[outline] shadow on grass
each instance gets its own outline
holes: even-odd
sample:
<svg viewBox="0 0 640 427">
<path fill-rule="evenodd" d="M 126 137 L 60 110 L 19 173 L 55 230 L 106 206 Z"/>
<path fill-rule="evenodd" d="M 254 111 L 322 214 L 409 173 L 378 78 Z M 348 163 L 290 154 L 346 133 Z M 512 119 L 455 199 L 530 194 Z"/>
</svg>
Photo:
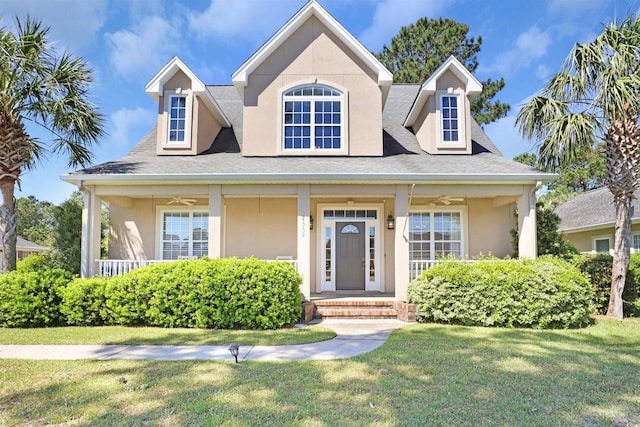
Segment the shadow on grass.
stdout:
<svg viewBox="0 0 640 427">
<path fill-rule="evenodd" d="M 437 325 L 412 325 L 396 331 L 382 347 L 368 354 L 345 360 L 284 362 L 166 362 L 98 361 L 66 362 L 0 361 L 0 374 L 4 384 L 0 398 L 0 422 L 30 424 L 72 422 L 78 425 L 369 425 L 631 425 L 640 423 L 640 322 L 634 321 L 627 324 L 599 322 L 596 326 L 582 330 L 542 331 L 492 329 Z"/>
</svg>

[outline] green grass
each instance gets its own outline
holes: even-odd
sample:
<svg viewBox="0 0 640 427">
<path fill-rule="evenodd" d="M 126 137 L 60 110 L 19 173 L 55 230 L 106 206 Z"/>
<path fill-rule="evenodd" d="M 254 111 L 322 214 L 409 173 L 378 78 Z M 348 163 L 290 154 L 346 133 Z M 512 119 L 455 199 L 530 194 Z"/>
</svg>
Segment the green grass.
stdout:
<svg viewBox="0 0 640 427">
<path fill-rule="evenodd" d="M 0 344 L 109 344 L 132 345 L 227 345 L 234 342 L 244 345 L 286 345 L 301 344 L 328 340 L 334 338 L 336 334 L 333 330 L 316 325 L 303 328 L 292 328 L 260 331 L 250 330 L 218 330 L 175 328 L 135 328 L 111 326 L 105 327 L 74 327 L 14 329 L 8 328 L 0 328 Z"/>
<path fill-rule="evenodd" d="M 0 425 L 38 425 L 49 424 L 114 426 L 127 425 L 194 425 L 387 426 L 440 425 L 463 426 L 501 425 L 528 426 L 620 426 L 640 424 L 640 319 L 622 322 L 597 320 L 595 325 L 583 330 L 546 331 L 495 329 L 439 325 L 411 325 L 394 332 L 384 345 L 371 353 L 345 360 L 272 362 L 245 361 L 237 365 L 229 361 L 192 361 L 170 362 L 148 361 L 38 361 L 0 360 Z M 126 377 L 126 384 L 117 380 Z"/>
</svg>

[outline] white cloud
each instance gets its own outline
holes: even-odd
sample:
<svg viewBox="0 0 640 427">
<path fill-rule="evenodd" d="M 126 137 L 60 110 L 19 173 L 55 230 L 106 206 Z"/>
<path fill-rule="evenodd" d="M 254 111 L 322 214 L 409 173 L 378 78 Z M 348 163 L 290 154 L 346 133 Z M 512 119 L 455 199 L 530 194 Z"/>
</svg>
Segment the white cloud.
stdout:
<svg viewBox="0 0 640 427">
<path fill-rule="evenodd" d="M 533 26 L 528 30 L 520 34 L 515 41 L 513 48 L 499 55 L 493 65 L 489 66 L 488 69 L 499 73 L 505 76 L 513 75 L 519 70 L 527 67 L 547 54 L 547 51 L 552 42 L 552 37 L 550 32 L 546 31 L 541 31 L 537 26 Z"/>
<path fill-rule="evenodd" d="M 432 0 L 384 0 L 377 4 L 371 25 L 361 33 L 358 39 L 369 49 L 373 51 L 377 51 L 381 50 L 384 44 L 389 42 L 399 31 L 401 27 L 415 23 L 419 18 L 424 17 L 435 18 L 441 16 L 448 6 L 452 5 L 453 1 L 448 2 Z"/>
<path fill-rule="evenodd" d="M 305 3 L 301 0 L 293 1 L 282 0 L 272 1 L 238 0 L 231 1 L 225 0 L 211 0 L 207 9 L 201 12 L 197 11 L 187 11 L 188 26 L 189 32 L 201 40 L 210 38 L 221 39 L 232 41 L 239 38 L 245 40 L 260 43 L 277 31 L 280 26 L 284 24 L 284 19 L 291 16 Z"/>
<path fill-rule="evenodd" d="M 170 22 L 158 16 L 154 16 L 146 19 L 137 24 L 130 30 L 121 30 L 114 33 L 104 34 L 110 50 L 109 55 L 112 69 L 124 79 L 133 80 L 141 76 L 148 80 L 173 56 L 180 53 L 180 43 L 174 35 L 180 33 L 181 26 L 178 20 Z"/>
<path fill-rule="evenodd" d="M 144 132 L 153 126 L 158 117 L 152 111 L 141 108 L 131 109 L 123 108 L 111 114 L 110 118 L 113 128 L 110 134 L 110 139 L 111 143 L 119 146 L 123 145 L 129 147 L 136 143 L 138 139 L 141 135 L 137 134 L 141 131 Z"/>
<path fill-rule="evenodd" d="M 551 75 L 551 71 L 549 67 L 543 64 L 539 64 L 536 70 L 536 75 L 539 79 L 544 81 L 548 80 Z"/>
<path fill-rule="evenodd" d="M 104 25 L 107 17 L 108 7 L 108 0 L 63 0 L 53 1 L 31 0 L 2 0 L 1 4 L 2 14 L 2 24 L 13 27 L 16 15 L 22 20 L 28 15 L 34 18 L 41 19 L 44 25 L 51 27 L 50 40 L 58 42 L 55 47 L 62 49 L 68 48 L 73 52 L 77 54 L 84 48 L 90 45 Z"/>
</svg>

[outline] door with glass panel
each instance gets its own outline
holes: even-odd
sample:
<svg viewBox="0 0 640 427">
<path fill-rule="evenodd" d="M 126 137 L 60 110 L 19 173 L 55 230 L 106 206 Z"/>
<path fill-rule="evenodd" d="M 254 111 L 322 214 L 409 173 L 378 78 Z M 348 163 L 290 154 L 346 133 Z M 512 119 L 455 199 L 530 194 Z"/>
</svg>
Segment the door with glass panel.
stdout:
<svg viewBox="0 0 640 427">
<path fill-rule="evenodd" d="M 336 290 L 365 290 L 365 222 L 336 222 Z"/>
</svg>

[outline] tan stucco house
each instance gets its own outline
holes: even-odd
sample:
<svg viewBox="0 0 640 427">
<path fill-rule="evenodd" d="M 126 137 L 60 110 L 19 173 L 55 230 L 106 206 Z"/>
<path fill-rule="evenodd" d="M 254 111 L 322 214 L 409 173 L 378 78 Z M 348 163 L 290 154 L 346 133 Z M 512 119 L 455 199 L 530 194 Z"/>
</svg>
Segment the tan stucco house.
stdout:
<svg viewBox="0 0 640 427">
<path fill-rule="evenodd" d="M 445 255 L 467 258 L 489 253 L 502 258 L 512 252 L 510 229 L 518 228 L 520 257 L 536 257 L 535 189 L 553 176 L 505 158 L 470 116 L 470 101 L 482 91 L 481 83 L 455 58 L 450 58 L 423 84 L 392 84 L 392 75 L 368 50 L 315 1 L 308 2 L 232 74 L 233 85 L 205 85 L 180 59 L 174 58 L 146 85 L 146 92 L 158 102 L 158 124 L 123 158 L 65 175 L 61 178 L 80 187 L 86 197 L 83 216 L 82 275 L 111 274 L 154 261 L 196 257 L 250 257 L 293 262 L 303 278 L 302 293 L 307 297 L 345 293 L 380 294 L 404 302 L 410 279 Z M 110 223 L 109 260 L 100 260 L 100 205 L 108 201 Z M 513 214 L 516 207 L 519 213 L 517 224 Z"/>
<path fill-rule="evenodd" d="M 612 193 L 608 188 L 604 187 L 580 194 L 557 207 L 555 211 L 561 220 L 557 231 L 562 235 L 563 239 L 571 243 L 582 253 L 604 253 L 613 254 L 616 216 Z M 634 192 L 631 232 L 631 252 L 640 252 L 640 188 Z"/>
</svg>

